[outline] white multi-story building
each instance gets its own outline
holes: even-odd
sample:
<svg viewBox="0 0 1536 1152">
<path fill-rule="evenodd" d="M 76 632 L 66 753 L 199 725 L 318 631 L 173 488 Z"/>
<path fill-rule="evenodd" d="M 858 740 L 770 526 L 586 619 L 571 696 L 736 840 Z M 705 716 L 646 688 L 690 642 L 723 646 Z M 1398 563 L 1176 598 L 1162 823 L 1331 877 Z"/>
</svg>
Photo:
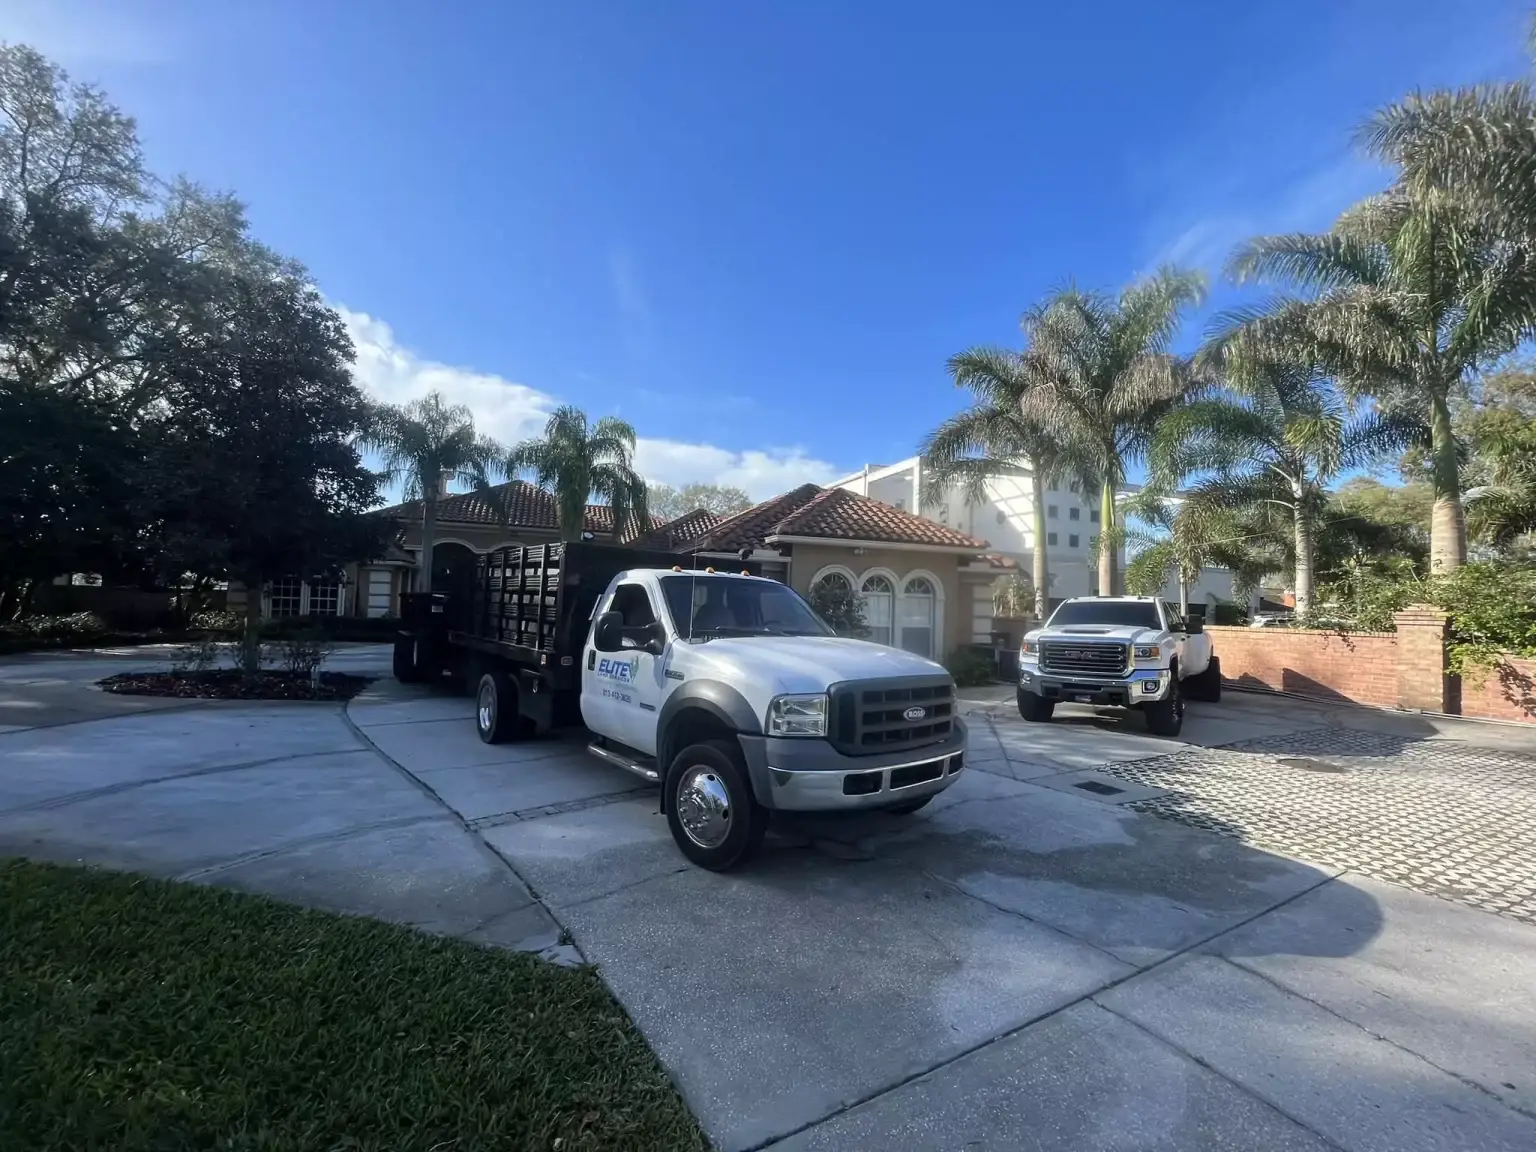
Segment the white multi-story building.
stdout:
<svg viewBox="0 0 1536 1152">
<path fill-rule="evenodd" d="M 986 481 L 986 501 L 975 504 L 957 489 L 946 490 L 940 500 L 924 508 L 918 499 L 924 476 L 919 456 L 887 465 L 869 466 L 833 482 L 832 486 L 847 489 L 946 525 L 968 535 L 988 541 L 992 553 L 1015 561 L 1026 575 L 1031 571 L 1035 544 L 1032 507 L 1033 473 L 1023 464 L 1010 474 Z M 1092 558 L 1092 538 L 1098 535 L 1100 521 L 1099 492 L 1083 492 L 1077 480 L 1048 483 L 1044 495 L 1046 515 L 1046 543 L 1050 583 L 1047 593 L 1051 601 L 1097 593 L 1097 567 Z M 1233 600 L 1233 576 L 1227 569 L 1207 568 L 1190 591 L 1190 601 L 1213 607 L 1217 600 Z M 1162 594 L 1176 603 L 1178 596 L 1177 580 L 1172 578 Z M 979 628 L 983 606 L 978 602 L 974 610 Z"/>
</svg>

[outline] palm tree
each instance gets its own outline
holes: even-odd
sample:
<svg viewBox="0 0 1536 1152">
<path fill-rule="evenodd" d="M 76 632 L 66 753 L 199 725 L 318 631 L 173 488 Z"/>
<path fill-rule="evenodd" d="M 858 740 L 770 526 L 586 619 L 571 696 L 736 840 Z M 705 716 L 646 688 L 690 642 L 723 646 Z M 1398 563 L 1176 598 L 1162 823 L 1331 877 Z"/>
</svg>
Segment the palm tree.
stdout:
<svg viewBox="0 0 1536 1152">
<path fill-rule="evenodd" d="M 1289 524 L 1297 614 L 1305 617 L 1313 604 L 1315 544 L 1328 484 L 1349 468 L 1392 449 L 1400 449 L 1421 435 L 1422 425 L 1415 420 L 1356 410 L 1318 367 L 1298 352 L 1285 358 L 1255 359 L 1230 342 L 1217 344 L 1200 358 L 1205 366 L 1222 368 L 1230 394 L 1196 400 L 1167 414 L 1152 439 L 1149 456 L 1155 487 L 1170 490 L 1191 476 L 1200 476 L 1179 515 L 1191 518 L 1190 531 L 1207 522 L 1224 532 L 1232 526 L 1220 520 L 1247 510 L 1276 510 Z"/>
<path fill-rule="evenodd" d="M 1214 565 L 1228 568 L 1233 574 L 1234 592 L 1247 593 L 1276 568 L 1273 551 L 1264 547 L 1268 535 L 1245 510 L 1225 508 L 1215 504 L 1180 497 L 1149 486 L 1123 505 L 1128 539 L 1141 545 L 1127 564 L 1126 585 L 1134 594 L 1158 595 L 1172 570 L 1178 578 L 1180 615 L 1188 615 L 1190 585 L 1197 581 L 1203 568 Z M 1151 531 L 1130 526 L 1133 519 L 1149 526 Z"/>
<path fill-rule="evenodd" d="M 648 522 L 647 486 L 632 466 L 637 436 L 631 424 L 608 416 L 589 426 L 585 413 L 572 406 L 561 406 L 549 417 L 543 437 L 524 441 L 511 449 L 503 465 L 508 475 L 531 474 L 536 484 L 555 495 L 561 540 L 574 541 L 581 539 L 588 501 L 594 496 L 608 503 L 613 511 L 613 530 L 616 536 L 628 529 L 644 527 Z"/>
<path fill-rule="evenodd" d="M 1081 476 L 1089 473 L 1088 454 L 1080 445 L 1025 417 L 1021 408 L 1030 384 L 1020 355 L 1009 350 L 980 347 L 952 356 L 947 365 L 956 386 L 970 391 L 974 399 L 969 408 L 949 418 L 922 442 L 920 463 L 925 474 L 923 503 L 935 502 L 947 488 L 959 486 L 968 502 L 986 503 L 988 481 L 1016 474 L 1021 466 L 1029 467 L 1033 523 L 1032 562 L 1034 609 L 1040 620 L 1046 616 L 1049 576 L 1046 542 L 1046 512 L 1044 496 L 1047 483 L 1070 474 Z"/>
<path fill-rule="evenodd" d="M 1185 310 L 1204 300 L 1205 279 L 1198 273 L 1168 267 L 1125 288 L 1117 298 L 1067 287 L 1026 313 L 1021 324 L 1029 345 L 1022 358 L 1028 385 L 1021 406 L 1026 418 L 1063 439 L 1083 445 L 1100 487 L 1099 592 L 1110 596 L 1116 589 L 1117 552 L 1123 537 L 1116 520 L 1116 497 L 1125 482 L 1128 464 L 1144 453 L 1156 423 L 1190 395 L 1195 385 L 1189 362 L 1169 351 Z"/>
<path fill-rule="evenodd" d="M 1431 568 L 1446 573 L 1466 562 L 1466 537 L 1458 448 L 1451 421 L 1450 401 L 1473 373 L 1515 348 L 1536 309 L 1536 261 L 1521 247 L 1503 242 L 1484 224 L 1444 201 L 1422 202 L 1397 191 L 1368 200 L 1345 213 L 1330 232 L 1319 235 L 1295 234 L 1254 239 L 1235 252 L 1229 267 L 1237 281 L 1288 282 L 1304 295 L 1238 314 L 1235 323 L 1214 342 L 1243 356 L 1274 360 L 1299 355 L 1335 378 L 1351 398 L 1369 397 L 1381 411 L 1427 426 L 1435 501 L 1431 524 Z"/>
<path fill-rule="evenodd" d="M 419 591 L 431 591 L 434 543 L 438 503 L 449 482 L 467 483 L 480 490 L 488 486 L 488 471 L 505 450 L 495 441 L 476 433 L 473 415 L 467 406 L 448 404 L 441 393 L 434 390 L 421 399 L 402 405 L 378 405 L 373 409 L 369 426 L 361 440 L 363 447 L 378 452 L 383 459 L 382 475 L 386 483 L 401 483 L 405 500 L 422 500 L 422 543 Z"/>
<path fill-rule="evenodd" d="M 1445 197 L 1490 220 L 1500 230 L 1527 243 L 1536 242 L 1536 90 L 1525 80 L 1413 94 L 1378 111 L 1359 131 L 1359 139 L 1372 154 L 1399 169 L 1403 188 L 1423 202 Z M 1528 48 L 1536 55 L 1536 20 L 1528 26 Z"/>
</svg>

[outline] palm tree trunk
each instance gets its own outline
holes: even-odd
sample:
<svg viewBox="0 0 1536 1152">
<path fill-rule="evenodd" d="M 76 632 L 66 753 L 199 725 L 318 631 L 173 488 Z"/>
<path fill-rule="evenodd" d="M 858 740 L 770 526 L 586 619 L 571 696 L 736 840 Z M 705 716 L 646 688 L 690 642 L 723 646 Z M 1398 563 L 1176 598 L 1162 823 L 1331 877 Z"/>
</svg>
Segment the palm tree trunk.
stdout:
<svg viewBox="0 0 1536 1152">
<path fill-rule="evenodd" d="M 1437 395 L 1432 398 L 1431 429 L 1432 472 L 1434 495 L 1431 523 L 1431 573 L 1443 573 L 1455 571 L 1466 562 L 1467 545 L 1465 515 L 1459 483 L 1459 460 L 1448 405 L 1444 396 Z"/>
<path fill-rule="evenodd" d="M 1048 559 L 1046 547 L 1046 509 L 1044 495 L 1044 479 L 1037 471 L 1031 481 L 1032 516 L 1033 524 L 1032 576 L 1034 587 L 1034 611 L 1037 619 L 1043 622 L 1047 617 L 1049 576 Z"/>
<path fill-rule="evenodd" d="M 1294 510 L 1295 555 L 1294 587 L 1295 613 L 1298 619 L 1305 622 L 1312 610 L 1314 575 L 1313 571 L 1314 537 L 1311 511 L 1299 500 Z"/>
<path fill-rule="evenodd" d="M 579 500 L 566 497 L 558 497 L 557 513 L 561 540 L 565 542 L 576 542 L 581 540 L 584 527 L 586 504 L 586 497 L 584 492 Z"/>
<path fill-rule="evenodd" d="M 417 592 L 432 592 L 432 574 L 437 516 L 437 498 L 433 495 L 424 496 L 423 505 L 422 544 L 420 567 L 420 577 L 417 584 Z"/>
<path fill-rule="evenodd" d="M 1115 485 L 1113 479 L 1106 477 L 1101 489 L 1101 525 L 1098 564 L 1099 571 L 1098 594 L 1102 596 L 1115 595 L 1117 560 L 1115 522 Z"/>
<path fill-rule="evenodd" d="M 1189 589 L 1190 581 L 1186 570 L 1181 566 L 1179 570 L 1179 581 L 1180 615 L 1187 620 L 1189 607 Z"/>
</svg>

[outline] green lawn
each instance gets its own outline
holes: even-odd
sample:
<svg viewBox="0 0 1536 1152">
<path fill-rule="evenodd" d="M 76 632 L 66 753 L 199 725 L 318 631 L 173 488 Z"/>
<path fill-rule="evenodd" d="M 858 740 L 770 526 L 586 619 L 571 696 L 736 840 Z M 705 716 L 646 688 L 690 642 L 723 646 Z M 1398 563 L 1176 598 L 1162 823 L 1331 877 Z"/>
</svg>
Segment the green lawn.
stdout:
<svg viewBox="0 0 1536 1152">
<path fill-rule="evenodd" d="M 593 971 L 559 969 L 536 960 L 361 919 L 340 917 L 210 888 L 8 860 L 0 862 L 0 1149 L 222 1150 L 433 1149 L 705 1149 L 708 1145 L 655 1059 Z"/>
</svg>

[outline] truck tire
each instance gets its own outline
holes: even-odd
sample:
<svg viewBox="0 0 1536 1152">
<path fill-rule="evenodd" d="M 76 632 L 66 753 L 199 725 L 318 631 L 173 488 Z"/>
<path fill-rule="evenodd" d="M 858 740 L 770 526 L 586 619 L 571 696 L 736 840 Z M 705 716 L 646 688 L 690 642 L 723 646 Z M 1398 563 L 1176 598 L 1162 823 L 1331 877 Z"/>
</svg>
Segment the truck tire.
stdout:
<svg viewBox="0 0 1536 1152">
<path fill-rule="evenodd" d="M 1054 708 L 1054 701 L 1048 701 L 1037 694 L 1020 688 L 1017 692 L 1017 701 L 1019 713 L 1024 720 L 1030 722 L 1046 722 L 1052 719 Z"/>
<path fill-rule="evenodd" d="M 401 683 L 418 683 L 425 679 L 417 660 L 417 641 L 415 637 L 401 636 L 396 638 L 393 649 L 392 668 L 394 678 Z"/>
<path fill-rule="evenodd" d="M 501 743 L 526 737 L 530 728 L 527 718 L 520 715 L 518 709 L 518 690 L 512 679 L 503 670 L 489 670 L 480 677 L 476 695 L 476 727 L 480 739 L 487 744 Z"/>
<path fill-rule="evenodd" d="M 1171 677 L 1168 694 L 1163 700 L 1150 702 L 1142 705 L 1148 729 L 1154 735 L 1165 737 L 1177 737 L 1181 731 L 1184 714 L 1184 699 L 1182 687 L 1176 669 Z"/>
<path fill-rule="evenodd" d="M 735 741 L 716 740 L 694 744 L 682 749 L 671 763 L 664 781 L 669 829 L 679 849 L 691 862 L 712 871 L 726 871 L 746 861 L 759 849 L 767 829 L 769 813 L 755 800 L 739 746 Z"/>
<path fill-rule="evenodd" d="M 1197 676 L 1185 681 L 1184 689 L 1187 699 L 1204 702 L 1219 703 L 1221 699 L 1222 685 L 1219 657 L 1212 655 L 1206 669 Z"/>
<path fill-rule="evenodd" d="M 908 801 L 885 809 L 890 815 L 903 816 L 914 813 L 929 804 L 934 797 L 930 795 L 920 799 Z"/>
</svg>

